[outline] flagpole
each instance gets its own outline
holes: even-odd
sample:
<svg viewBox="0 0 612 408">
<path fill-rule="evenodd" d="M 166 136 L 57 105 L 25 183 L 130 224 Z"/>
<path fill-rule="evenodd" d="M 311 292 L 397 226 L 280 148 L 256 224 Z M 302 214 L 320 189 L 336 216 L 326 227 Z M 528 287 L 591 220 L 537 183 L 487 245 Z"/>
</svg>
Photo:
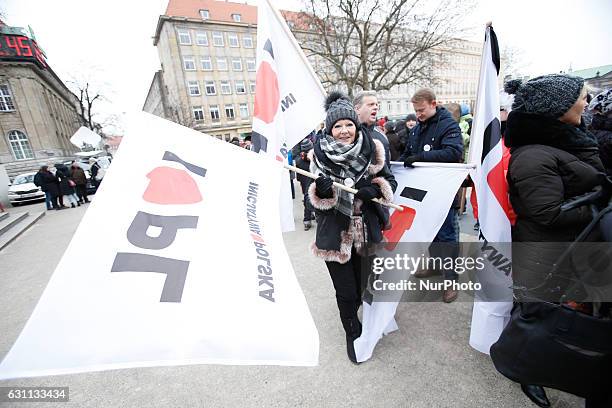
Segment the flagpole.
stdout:
<svg viewBox="0 0 612 408">
<path fill-rule="evenodd" d="M 319 177 L 313 173 L 304 170 L 286 163 L 283 163 L 283 166 L 287 169 L 313 179 L 317 179 Z M 370 200 L 379 204 L 393 208 L 399 211 L 403 211 L 403 207 L 393 203 L 386 203 L 381 200 L 377 198 L 377 199 Z M 333 182 L 333 185 L 341 189 L 356 195 L 357 190 L 336 182 Z"/>
<path fill-rule="evenodd" d="M 485 33 L 485 40 L 482 48 L 481 59 L 481 64 L 479 72 L 479 79 L 477 88 L 476 99 L 474 109 L 474 119 L 476 119 L 476 110 L 478 107 L 481 87 L 483 86 L 482 82 L 483 82 L 481 75 L 483 71 L 483 64 L 485 63 L 484 58 L 485 52 L 485 48 L 487 44 L 486 38 L 490 35 L 489 31 L 492 26 L 492 21 L 486 22 Z M 474 160 L 473 153 L 473 149 L 470 149 L 467 160 L 469 164 L 474 164 L 475 169 L 477 165 L 477 160 Z"/>
<path fill-rule="evenodd" d="M 270 8 L 274 13 L 285 33 L 292 43 L 296 49 L 302 60 L 307 67 L 313 77 L 317 79 L 317 83 L 321 91 L 324 95 L 327 94 L 325 90 L 313 69 L 311 65 L 297 41 L 287 25 L 285 20 L 277 9 L 271 4 L 270 0 L 265 0 Z"/>
<path fill-rule="evenodd" d="M 467 169 L 473 169 L 477 167 L 476 163 L 466 163 L 468 164 L 460 163 L 454 163 L 432 162 L 415 162 L 411 164 L 413 167 L 432 168 L 444 168 Z M 403 165 L 403 162 L 397 161 L 392 161 L 389 163 L 397 165 Z"/>
</svg>

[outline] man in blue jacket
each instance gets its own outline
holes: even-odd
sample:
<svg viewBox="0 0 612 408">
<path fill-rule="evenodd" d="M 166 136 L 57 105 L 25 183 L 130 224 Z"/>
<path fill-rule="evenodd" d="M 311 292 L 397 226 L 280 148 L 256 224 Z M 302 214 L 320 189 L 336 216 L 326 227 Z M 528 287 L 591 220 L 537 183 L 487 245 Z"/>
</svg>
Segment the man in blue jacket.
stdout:
<svg viewBox="0 0 612 408">
<path fill-rule="evenodd" d="M 463 141 L 459 125 L 445 108 L 437 106 L 436 96 L 431 89 L 421 89 L 415 93 L 411 100 L 417 117 L 417 124 L 409 134 L 405 149 L 400 159 L 406 167 L 413 167 L 413 162 L 432 162 L 461 163 L 463 156 Z M 455 203 L 453 203 L 443 224 L 433 241 L 430 251 L 430 256 L 444 258 L 450 256 L 456 258 L 458 254 L 459 228 Z M 443 301 L 449 303 L 455 300 L 458 295 L 457 291 L 452 289 L 446 289 L 443 295 Z M 416 277 L 423 278 L 439 274 L 441 271 L 429 270 L 415 272 Z M 457 280 L 458 276 L 454 270 L 444 270 L 444 280 Z"/>
</svg>

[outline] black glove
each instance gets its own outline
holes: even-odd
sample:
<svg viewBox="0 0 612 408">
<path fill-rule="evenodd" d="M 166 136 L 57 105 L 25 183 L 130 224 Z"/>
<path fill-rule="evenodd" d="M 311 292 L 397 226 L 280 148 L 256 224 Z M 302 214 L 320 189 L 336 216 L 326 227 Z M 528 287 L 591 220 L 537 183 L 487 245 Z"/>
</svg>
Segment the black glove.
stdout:
<svg viewBox="0 0 612 408">
<path fill-rule="evenodd" d="M 370 185 L 359 188 L 359 189 L 355 195 L 355 197 L 360 199 L 364 201 L 368 201 L 373 199 L 382 197 L 382 193 L 381 189 L 378 185 L 374 184 L 370 184 Z"/>
<path fill-rule="evenodd" d="M 413 164 L 414 162 L 418 161 L 418 157 L 415 155 L 411 155 L 406 158 L 404 162 L 404 167 L 408 168 L 412 168 L 414 167 Z"/>
<path fill-rule="evenodd" d="M 321 175 L 315 180 L 316 188 L 316 193 L 318 197 L 323 198 L 333 198 L 333 192 L 332 188 L 333 184 L 333 180 L 331 178 Z"/>
</svg>

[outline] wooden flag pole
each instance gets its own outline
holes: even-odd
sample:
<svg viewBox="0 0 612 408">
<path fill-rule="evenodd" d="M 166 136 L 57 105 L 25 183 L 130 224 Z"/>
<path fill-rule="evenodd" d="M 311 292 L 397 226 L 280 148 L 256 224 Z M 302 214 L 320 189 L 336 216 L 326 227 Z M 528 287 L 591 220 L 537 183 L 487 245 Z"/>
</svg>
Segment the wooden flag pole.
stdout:
<svg viewBox="0 0 612 408">
<path fill-rule="evenodd" d="M 314 179 L 318 179 L 316 178 L 320 177 L 312 173 L 286 163 L 283 163 L 284 167 L 287 169 L 308 177 Z M 399 211 L 403 211 L 403 207 L 393 203 L 384 203 L 381 199 L 377 198 L 372 200 L 373 201 L 384 206 L 390 207 L 395 209 Z M 341 189 L 356 195 L 357 190 L 339 183 L 333 181 L 333 185 Z"/>
</svg>

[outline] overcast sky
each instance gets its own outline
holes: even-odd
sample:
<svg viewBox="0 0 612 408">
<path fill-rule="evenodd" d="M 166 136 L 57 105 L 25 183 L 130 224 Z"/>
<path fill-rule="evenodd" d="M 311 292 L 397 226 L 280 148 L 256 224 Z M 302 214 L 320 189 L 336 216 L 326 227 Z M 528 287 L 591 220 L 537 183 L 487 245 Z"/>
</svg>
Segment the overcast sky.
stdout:
<svg viewBox="0 0 612 408">
<path fill-rule="evenodd" d="M 48 62 L 55 72 L 65 81 L 73 77 L 87 77 L 104 86 L 104 92 L 109 100 L 101 109 L 106 113 L 120 113 L 141 109 L 154 73 L 159 67 L 159 59 L 152 40 L 159 14 L 164 13 L 168 0 L 3 0 L 0 9 L 8 24 L 14 26 L 32 27 L 39 43 L 46 53 Z M 485 21 L 492 21 L 501 47 L 508 45 L 522 51 L 526 75 L 565 71 L 571 66 L 574 70 L 603 65 L 612 64 L 611 27 L 612 0 L 505 0 L 480 0 L 467 22 L 475 27 L 473 40 L 479 41 L 483 39 Z M 300 0 L 272 0 L 277 7 L 299 10 Z"/>
</svg>

